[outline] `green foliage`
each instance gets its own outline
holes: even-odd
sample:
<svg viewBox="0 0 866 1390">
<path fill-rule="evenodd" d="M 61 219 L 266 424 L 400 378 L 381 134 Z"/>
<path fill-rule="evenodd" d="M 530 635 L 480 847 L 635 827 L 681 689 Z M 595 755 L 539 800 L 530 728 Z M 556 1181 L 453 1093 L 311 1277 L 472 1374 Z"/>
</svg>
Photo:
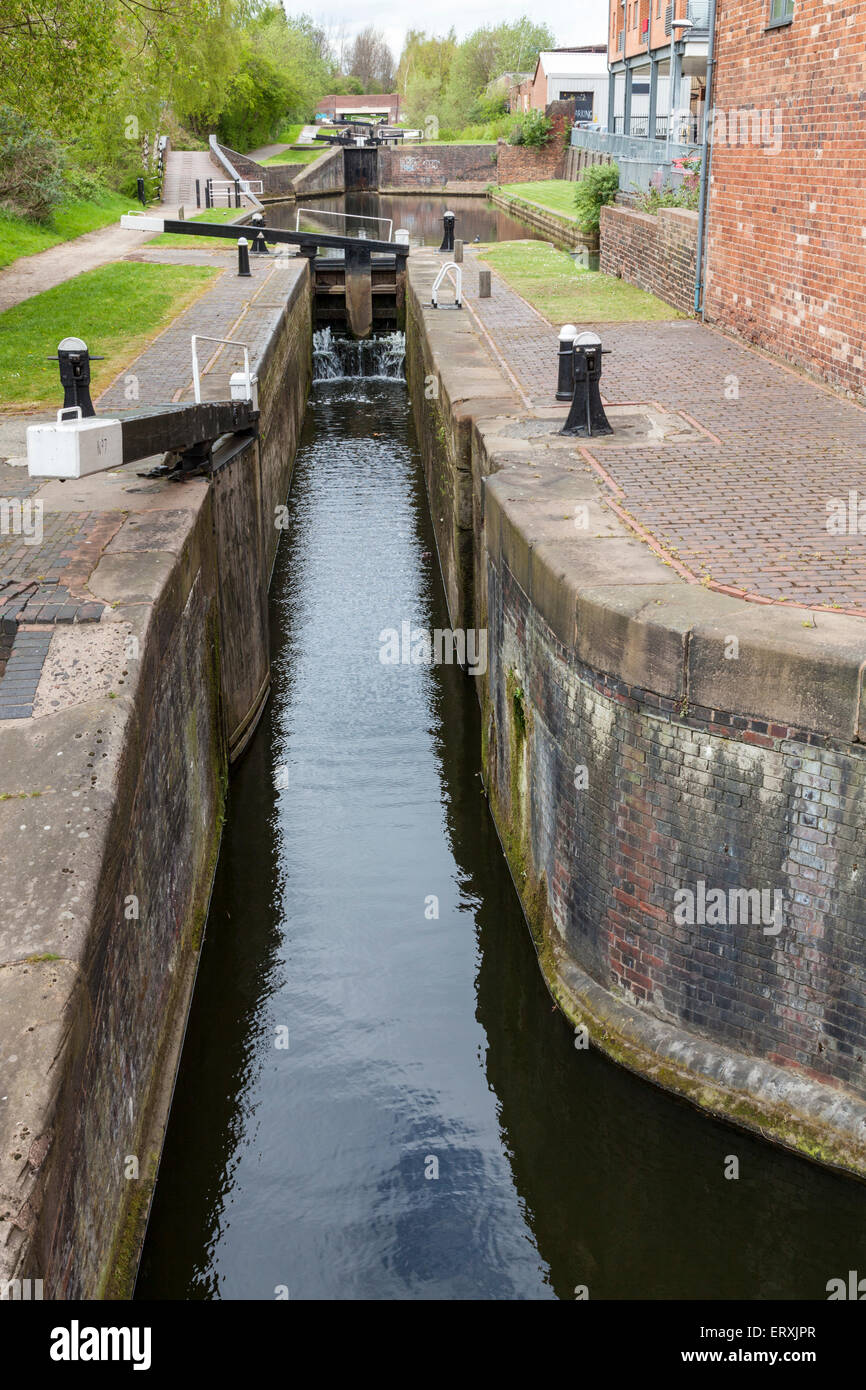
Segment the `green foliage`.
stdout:
<svg viewBox="0 0 866 1390">
<path fill-rule="evenodd" d="M 673 161 L 673 167 L 681 172 L 682 178 L 679 183 L 663 183 L 661 173 L 657 175 L 648 191 L 637 189 L 634 204 L 642 211 L 654 214 L 661 208 L 669 207 L 686 209 L 694 211 L 698 210 L 700 195 L 701 156 L 682 157 Z"/>
<path fill-rule="evenodd" d="M 441 100 L 434 113 L 442 126 L 460 129 L 476 119 L 477 103 L 484 99 L 491 82 L 507 73 L 532 71 L 539 51 L 553 46 L 555 39 L 548 26 L 536 24 L 525 16 L 519 20 L 477 29 L 458 45 L 452 31 L 446 40 L 427 39 L 426 35 L 411 31 L 397 72 L 406 82 L 413 64 L 422 65 L 421 53 L 426 53 L 428 62 L 434 62 L 434 48 L 425 46 L 442 46 L 435 57 Z"/>
<path fill-rule="evenodd" d="M 469 124 L 487 124 L 499 121 L 508 114 L 505 94 L 501 93 L 485 93 L 477 98 L 469 112 Z"/>
<path fill-rule="evenodd" d="M 34 126 L 30 120 L 6 105 L 0 108 L 0 209 L 44 222 L 64 197 L 63 160 L 56 142 Z"/>
<path fill-rule="evenodd" d="M 508 139 L 511 145 L 521 145 L 537 148 L 543 148 L 550 140 L 553 129 L 553 123 L 541 110 L 533 109 L 520 116 L 517 121 L 512 123 Z"/>
<path fill-rule="evenodd" d="M 577 219 L 583 231 L 587 233 L 598 233 L 600 225 L 600 207 L 614 202 L 619 186 L 619 170 L 617 164 L 599 164 L 587 168 L 576 186 L 574 199 L 577 212 Z"/>
<path fill-rule="evenodd" d="M 35 254 L 68 240 L 117 221 L 122 214 L 130 210 L 133 201 L 113 193 L 103 192 L 98 196 L 85 201 L 66 201 L 59 205 L 46 221 L 40 222 L 27 218 L 5 213 L 0 208 L 0 269 L 21 257 Z"/>
</svg>

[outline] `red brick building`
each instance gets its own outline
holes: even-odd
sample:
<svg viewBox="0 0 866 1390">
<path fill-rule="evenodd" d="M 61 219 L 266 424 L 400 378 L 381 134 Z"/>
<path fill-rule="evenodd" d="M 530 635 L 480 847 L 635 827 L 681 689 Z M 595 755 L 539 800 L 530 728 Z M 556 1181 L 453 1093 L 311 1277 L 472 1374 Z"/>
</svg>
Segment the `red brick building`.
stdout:
<svg viewBox="0 0 866 1390">
<path fill-rule="evenodd" d="M 316 116 L 332 120 L 339 116 L 354 116 L 379 119 L 383 117 L 391 124 L 396 124 L 400 118 L 400 107 L 401 99 L 398 93 L 386 94 L 340 95 L 331 94 L 319 98 L 316 109 Z"/>
<path fill-rule="evenodd" d="M 789 360 L 819 374 L 836 387 L 866 398 L 866 6 L 855 0 L 726 0 L 717 7 L 715 88 L 712 101 L 714 134 L 708 209 L 705 308 L 707 317 Z"/>
</svg>

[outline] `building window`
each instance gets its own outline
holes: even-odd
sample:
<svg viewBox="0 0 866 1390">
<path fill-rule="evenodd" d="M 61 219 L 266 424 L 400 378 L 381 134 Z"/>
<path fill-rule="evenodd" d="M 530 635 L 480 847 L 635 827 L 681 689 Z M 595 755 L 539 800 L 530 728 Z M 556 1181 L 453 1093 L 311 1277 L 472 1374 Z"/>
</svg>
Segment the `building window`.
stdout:
<svg viewBox="0 0 866 1390">
<path fill-rule="evenodd" d="M 770 0 L 770 10 L 769 23 L 770 27 L 785 25 L 792 22 L 794 14 L 794 0 Z"/>
</svg>

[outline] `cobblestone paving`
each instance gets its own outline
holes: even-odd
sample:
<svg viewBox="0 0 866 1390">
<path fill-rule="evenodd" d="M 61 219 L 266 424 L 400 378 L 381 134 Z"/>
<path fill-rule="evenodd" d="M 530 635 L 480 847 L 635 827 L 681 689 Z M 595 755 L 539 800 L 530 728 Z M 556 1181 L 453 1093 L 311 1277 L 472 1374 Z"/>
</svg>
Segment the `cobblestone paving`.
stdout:
<svg viewBox="0 0 866 1390">
<path fill-rule="evenodd" d="M 683 567 L 683 575 L 750 598 L 866 613 L 866 411 L 699 323 L 673 320 L 668 322 L 594 325 L 611 354 L 604 358 L 602 389 L 608 403 L 650 401 L 693 418 L 706 434 L 699 440 L 618 447 L 615 439 L 587 441 L 587 456 L 598 461 L 623 492 L 609 498 L 622 515 L 646 530 L 668 557 Z M 477 299 L 477 267 L 470 253 L 464 269 L 464 298 L 488 337 L 488 346 L 514 376 L 529 407 L 549 407 L 555 403 L 558 328 L 547 323 L 494 273 L 491 299 Z M 827 527 L 845 507 L 844 534 Z M 858 503 L 863 505 L 862 535 L 858 530 Z"/>
</svg>

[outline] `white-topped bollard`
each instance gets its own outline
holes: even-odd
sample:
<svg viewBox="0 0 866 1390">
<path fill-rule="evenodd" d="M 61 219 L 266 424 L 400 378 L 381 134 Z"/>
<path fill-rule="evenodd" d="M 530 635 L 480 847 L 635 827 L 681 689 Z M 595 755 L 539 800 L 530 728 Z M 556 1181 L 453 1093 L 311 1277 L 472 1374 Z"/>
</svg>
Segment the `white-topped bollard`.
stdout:
<svg viewBox="0 0 866 1390">
<path fill-rule="evenodd" d="M 573 396 L 574 384 L 574 372 L 573 344 L 578 332 L 577 327 L 572 324 L 564 324 L 559 333 L 558 344 L 558 381 L 556 395 L 557 400 L 570 402 Z"/>
</svg>

